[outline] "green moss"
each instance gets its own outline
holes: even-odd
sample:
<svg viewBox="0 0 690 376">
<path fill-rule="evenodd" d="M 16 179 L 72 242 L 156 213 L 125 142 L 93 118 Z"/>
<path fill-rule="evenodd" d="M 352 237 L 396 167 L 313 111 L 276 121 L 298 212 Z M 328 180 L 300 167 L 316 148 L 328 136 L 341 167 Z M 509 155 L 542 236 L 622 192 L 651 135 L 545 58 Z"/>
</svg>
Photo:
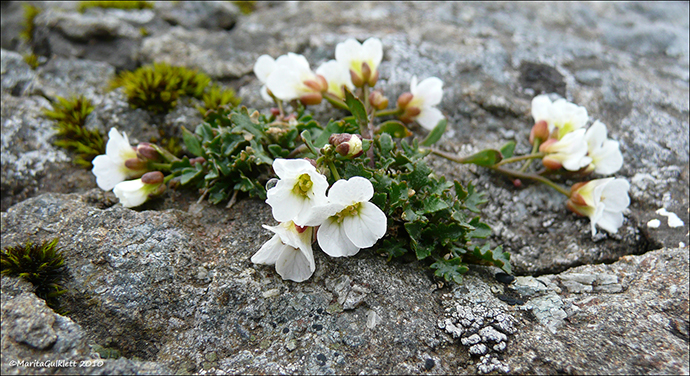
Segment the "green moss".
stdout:
<svg viewBox="0 0 690 376">
<path fill-rule="evenodd" d="M 2 268 L 2 275 L 15 276 L 21 277 L 34 285 L 36 295 L 45 300 L 48 305 L 54 309 L 58 308 L 57 297 L 67 291 L 59 284 L 63 277 L 65 269 L 63 256 L 57 244 L 60 238 L 56 238 L 52 240 L 44 242 L 40 244 L 35 244 L 29 241 L 23 246 L 12 246 L 4 248 L 0 254 L 0 261 Z"/>
<path fill-rule="evenodd" d="M 217 85 L 213 85 L 207 92 L 203 94 L 202 99 L 204 103 L 204 106 L 197 106 L 197 108 L 203 116 L 210 110 L 214 110 L 227 105 L 234 108 L 241 103 L 241 98 L 237 97 L 235 91 L 231 89 L 224 89 Z"/>
<path fill-rule="evenodd" d="M 134 9 L 138 9 L 153 8 L 153 4 L 148 1 L 81 1 L 78 6 L 78 11 L 83 13 L 86 9 L 95 7 L 102 8 Z"/>
<path fill-rule="evenodd" d="M 31 42 L 33 39 L 33 35 L 35 28 L 35 19 L 37 15 L 41 13 L 41 9 L 33 5 L 29 4 L 23 4 L 24 12 L 24 20 L 22 24 L 23 29 L 20 33 L 20 37 L 21 37 L 28 42 Z"/>
<path fill-rule="evenodd" d="M 40 64 L 39 59 L 37 55 L 31 53 L 29 54 L 23 54 L 23 59 L 34 71 Z"/>
<path fill-rule="evenodd" d="M 122 87 L 130 105 L 135 108 L 141 108 L 156 113 L 166 113 L 176 106 L 180 96 L 187 95 L 200 99 L 211 80 L 207 75 L 182 67 L 172 66 L 166 63 L 155 63 L 141 67 L 134 71 L 126 71 L 119 74 L 110 84 L 111 89 Z"/>
<path fill-rule="evenodd" d="M 252 13 L 256 8 L 256 1 L 232 1 L 232 3 L 236 5 L 240 10 L 243 14 L 247 15 Z"/>
<path fill-rule="evenodd" d="M 54 145 L 61 147 L 76 153 L 75 163 L 82 166 L 89 168 L 91 167 L 91 161 L 97 156 L 105 153 L 105 142 L 102 135 L 98 131 L 86 129 L 85 125 L 87 116 L 92 112 L 94 108 L 89 100 L 82 96 L 77 96 L 69 99 L 58 97 L 56 102 L 52 103 L 53 110 L 45 109 L 43 112 L 46 117 L 56 122 L 55 128 L 57 135 Z"/>
</svg>

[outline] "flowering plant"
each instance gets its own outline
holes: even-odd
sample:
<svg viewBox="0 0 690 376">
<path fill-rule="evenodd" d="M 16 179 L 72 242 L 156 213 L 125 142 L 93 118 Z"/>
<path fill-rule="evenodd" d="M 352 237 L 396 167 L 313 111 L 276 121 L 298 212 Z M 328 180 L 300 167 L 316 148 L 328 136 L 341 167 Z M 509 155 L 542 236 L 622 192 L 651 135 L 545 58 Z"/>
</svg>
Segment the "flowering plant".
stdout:
<svg viewBox="0 0 690 376">
<path fill-rule="evenodd" d="M 207 111 L 194 132 L 182 128 L 187 154 L 180 159 L 153 144 L 130 146 L 126 136 L 112 129 L 105 155 L 95 158 L 93 171 L 102 190 L 113 189 L 124 206 L 134 207 L 163 192 L 172 178 L 180 185 L 195 188 L 214 205 L 227 200 L 229 208 L 241 192 L 267 201 L 277 225 L 263 227 L 275 234 L 250 258 L 253 263 L 273 265 L 282 278 L 299 282 L 309 279 L 316 269 L 313 244 L 331 257 L 350 257 L 370 248 L 390 259 L 411 254 L 427 263 L 437 276 L 459 283 L 469 264 L 493 265 L 511 274 L 510 255 L 486 241 L 476 245 L 491 234 L 491 228 L 480 220 L 478 206 L 486 202 L 472 184 L 466 185 L 435 175 L 424 159 L 431 153 L 462 163 L 472 163 L 512 177 L 517 186 L 521 179 L 531 179 L 549 185 L 568 197 L 567 205 L 573 212 L 590 217 L 593 234 L 597 226 L 614 233 L 623 223 L 622 213 L 629 204 L 626 180 L 610 178 L 581 183 L 568 190 L 549 179 L 553 176 L 581 177 L 591 173 L 612 174 L 623 164 L 618 142 L 607 139 L 606 125 L 598 121 L 585 130 L 589 118 L 584 108 L 560 99 L 553 102 L 548 96 L 537 96 L 531 104 L 535 124 L 530 134 L 531 154 L 514 157 L 514 141 L 497 150 L 489 148 L 464 159 L 432 148 L 446 130 L 447 122 L 437 106 L 443 98 L 443 83 L 439 78 L 411 79 L 410 91 L 399 95 L 393 109 L 377 84 L 383 53 L 381 41 L 372 37 L 362 44 L 351 38 L 336 46 L 335 59 L 326 62 L 313 72 L 305 56 L 291 53 L 275 58 L 265 55 L 258 58 L 253 70 L 261 83 L 261 98 L 276 105 L 267 114 L 241 107 L 221 106 Z M 319 124 L 306 108 L 324 101 L 345 112 L 342 118 Z M 424 139 L 415 138 L 407 126 L 414 123 L 429 131 Z M 532 160 L 542 159 L 543 171 L 530 170 Z M 525 161 L 520 170 L 507 169 L 506 164 Z"/>
</svg>

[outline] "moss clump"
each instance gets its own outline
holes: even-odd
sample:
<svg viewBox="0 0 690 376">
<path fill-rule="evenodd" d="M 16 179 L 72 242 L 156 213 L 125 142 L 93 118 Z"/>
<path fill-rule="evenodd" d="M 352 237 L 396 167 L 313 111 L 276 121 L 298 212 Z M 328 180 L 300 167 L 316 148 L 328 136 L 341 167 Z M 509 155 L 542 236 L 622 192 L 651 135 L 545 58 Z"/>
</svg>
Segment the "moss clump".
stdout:
<svg viewBox="0 0 690 376">
<path fill-rule="evenodd" d="M 133 71 L 126 71 L 119 74 L 110 84 L 111 89 L 122 87 L 130 105 L 134 108 L 141 108 L 156 113 L 166 113 L 176 106 L 179 97 L 185 95 L 200 99 L 211 80 L 207 75 L 182 67 L 172 66 L 166 63 L 153 63 L 155 64 L 141 67 Z"/>
<path fill-rule="evenodd" d="M 241 102 L 241 98 L 237 97 L 235 91 L 231 89 L 224 89 L 217 85 L 213 85 L 207 92 L 203 94 L 202 101 L 204 102 L 204 106 L 197 106 L 197 108 L 203 116 L 210 110 L 215 110 L 220 107 L 228 105 L 232 107 L 238 106 Z"/>
<path fill-rule="evenodd" d="M 36 295 L 45 300 L 48 305 L 54 309 L 58 308 L 57 297 L 66 291 L 60 284 L 65 271 L 64 258 L 57 244 L 60 238 L 38 244 L 28 242 L 23 246 L 12 246 L 4 248 L 0 254 L 0 261 L 2 268 L 2 275 L 15 276 L 21 277 L 34 285 Z"/>
<path fill-rule="evenodd" d="M 233 1 L 233 5 L 234 3 L 240 10 L 243 14 L 247 15 L 252 13 L 256 8 L 256 1 Z"/>
<path fill-rule="evenodd" d="M 87 9 L 96 7 L 101 8 L 107 8 L 130 9 L 138 9 L 153 8 L 153 4 L 148 1 L 84 1 L 79 3 L 78 7 L 78 11 L 82 13 L 86 11 Z"/>
<path fill-rule="evenodd" d="M 28 53 L 30 54 L 23 54 L 23 59 L 34 71 L 40 64 L 38 56 L 32 53 Z"/>
<path fill-rule="evenodd" d="M 24 12 L 24 20 L 22 24 L 23 29 L 20 33 L 20 37 L 24 39 L 25 41 L 30 42 L 33 40 L 33 35 L 35 28 L 35 19 L 37 15 L 41 13 L 41 9 L 33 5 L 29 4 L 23 4 Z"/>
<path fill-rule="evenodd" d="M 89 100 L 82 96 L 77 96 L 69 99 L 58 97 L 56 102 L 52 103 L 53 110 L 45 109 L 43 112 L 46 117 L 56 122 L 55 129 L 57 132 L 57 138 L 53 145 L 61 147 L 76 153 L 75 163 L 85 167 L 91 167 L 91 161 L 97 156 L 105 153 L 105 142 L 102 135 L 98 131 L 90 130 L 85 127 L 87 116 L 92 112 L 94 108 Z"/>
</svg>

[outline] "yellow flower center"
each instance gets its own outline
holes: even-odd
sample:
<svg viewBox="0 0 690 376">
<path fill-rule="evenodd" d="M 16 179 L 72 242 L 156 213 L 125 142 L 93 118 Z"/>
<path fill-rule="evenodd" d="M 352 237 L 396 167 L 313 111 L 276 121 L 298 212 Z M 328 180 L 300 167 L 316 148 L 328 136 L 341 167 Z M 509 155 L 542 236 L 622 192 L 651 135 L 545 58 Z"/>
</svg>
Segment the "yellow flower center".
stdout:
<svg viewBox="0 0 690 376">
<path fill-rule="evenodd" d="M 363 203 L 359 202 L 345 208 L 333 216 L 338 224 L 342 223 L 345 217 L 359 215 L 360 207 L 361 209 L 362 204 Z"/>
<path fill-rule="evenodd" d="M 313 184 L 309 175 L 305 173 L 305 174 L 300 175 L 297 181 L 292 190 L 294 194 L 303 196 L 307 197 L 312 188 Z"/>
</svg>

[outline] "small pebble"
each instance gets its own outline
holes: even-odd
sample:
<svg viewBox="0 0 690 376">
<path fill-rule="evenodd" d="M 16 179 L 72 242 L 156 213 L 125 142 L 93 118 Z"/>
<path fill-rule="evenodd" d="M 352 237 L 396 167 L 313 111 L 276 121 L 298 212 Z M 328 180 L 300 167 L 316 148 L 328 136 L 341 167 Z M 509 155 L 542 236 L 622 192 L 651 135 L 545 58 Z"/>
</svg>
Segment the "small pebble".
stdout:
<svg viewBox="0 0 690 376">
<path fill-rule="evenodd" d="M 318 354 L 317 357 L 318 362 L 319 360 L 319 365 L 323 366 L 324 365 L 325 365 L 327 358 L 324 354 Z"/>
<path fill-rule="evenodd" d="M 319 331 L 323 329 L 323 325 L 319 324 L 313 324 L 312 327 L 314 329 L 317 331 Z"/>
<path fill-rule="evenodd" d="M 435 365 L 435 361 L 433 359 L 429 358 L 425 360 L 424 368 L 427 370 L 431 370 Z"/>
<path fill-rule="evenodd" d="M 505 273 L 500 272 L 495 275 L 495 277 L 497 281 L 505 284 L 509 284 L 513 282 L 515 279 L 516 278 L 512 275 Z"/>
<path fill-rule="evenodd" d="M 285 334 L 289 333 L 290 329 L 286 327 L 286 328 L 283 329 L 283 333 Z"/>
</svg>

